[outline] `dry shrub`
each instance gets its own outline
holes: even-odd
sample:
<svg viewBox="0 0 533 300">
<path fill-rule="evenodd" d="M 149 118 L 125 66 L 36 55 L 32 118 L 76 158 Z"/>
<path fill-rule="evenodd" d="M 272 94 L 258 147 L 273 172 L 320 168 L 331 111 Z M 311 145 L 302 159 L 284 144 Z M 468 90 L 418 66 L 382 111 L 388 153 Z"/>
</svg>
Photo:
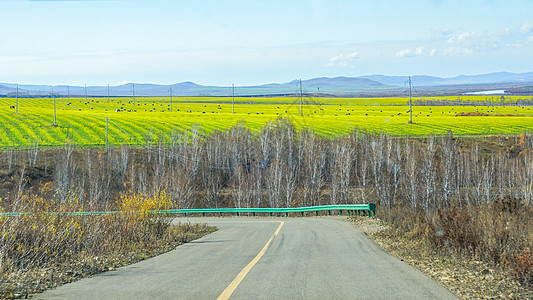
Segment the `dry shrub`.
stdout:
<svg viewBox="0 0 533 300">
<path fill-rule="evenodd" d="M 152 212 L 171 209 L 173 204 L 167 193 L 163 190 L 157 194 L 149 195 L 138 193 L 129 193 L 121 196 L 117 204 L 117 211 L 123 212 L 114 216 L 122 220 L 118 223 L 120 232 L 127 233 L 124 235 L 133 237 L 136 241 L 155 238 L 159 238 L 169 226 L 169 220 L 165 214 L 155 214 Z M 147 237 L 147 235 L 155 235 L 152 237 Z"/>
<path fill-rule="evenodd" d="M 409 237 L 423 237 L 427 232 L 432 230 L 431 220 L 426 214 L 421 211 L 414 210 L 409 207 L 401 206 L 397 206 L 387 210 L 376 212 L 380 217 L 389 223 L 393 224 L 398 234 L 405 235 Z"/>
<path fill-rule="evenodd" d="M 523 205 L 520 199 L 505 198 L 499 200 L 492 204 L 442 210 L 435 216 L 435 222 L 443 232 L 443 238 L 450 243 L 455 251 L 498 264 L 514 263 L 516 254 L 521 253 L 524 249 L 533 245 L 533 223 L 533 211 L 530 206 Z"/>
<path fill-rule="evenodd" d="M 397 234 L 411 238 L 419 238 L 425 240 L 427 245 L 437 251 L 451 251 L 456 255 L 473 259 L 485 261 L 512 271 L 524 283 L 533 284 L 533 255 L 530 249 L 533 249 L 533 207 L 523 204 L 522 199 L 505 198 L 490 204 L 465 206 L 439 210 L 429 218 L 423 211 L 416 211 L 409 208 L 397 208 L 383 211 L 383 218 L 395 226 Z"/>
<path fill-rule="evenodd" d="M 149 213 L 154 210 L 169 209 L 171 202 L 164 191 L 155 195 L 129 194 L 122 197 L 115 206 L 120 212 L 102 215 L 76 215 L 71 212 L 95 211 L 99 208 L 80 204 L 77 198 L 70 196 L 65 201 L 49 200 L 39 196 L 22 196 L 10 207 L 12 211 L 24 212 L 25 214 L 17 216 L 0 216 L 0 271 L 7 272 L 19 269 L 23 270 L 30 267 L 36 267 L 68 260 L 73 257 L 81 254 L 95 256 L 116 251 L 122 251 L 152 244 L 163 235 L 170 225 L 170 219 L 165 215 L 156 215 Z"/>
<path fill-rule="evenodd" d="M 166 210 L 171 208 L 173 204 L 170 198 L 164 190 L 156 194 L 149 195 L 138 193 L 134 193 L 130 192 L 126 194 L 121 196 L 118 202 L 118 210 L 125 212 L 133 212 L 137 215 L 143 216 L 149 214 L 154 211 L 161 210 Z"/>
<path fill-rule="evenodd" d="M 533 253 L 528 246 L 521 252 L 523 253 L 518 253 L 513 256 L 515 260 L 513 265 L 516 275 L 524 282 L 529 284 L 533 284 Z"/>
<path fill-rule="evenodd" d="M 165 214 L 154 214 L 153 210 L 171 209 L 172 203 L 166 193 L 163 191 L 154 195 L 130 193 L 123 196 L 110 208 L 118 211 L 110 214 L 76 215 L 76 212 L 98 211 L 103 208 L 93 205 L 83 204 L 72 194 L 60 201 L 56 199 L 49 200 L 40 196 L 18 196 L 10 203 L 0 203 L 0 213 L 5 211 L 4 207 L 8 207 L 9 211 L 24 212 L 25 214 L 14 216 L 0 215 L 0 298 L 18 297 L 41 291 L 45 289 L 141 260 L 173 249 L 178 245 L 214 231 L 213 227 L 186 224 L 171 226 L 171 219 Z"/>
</svg>

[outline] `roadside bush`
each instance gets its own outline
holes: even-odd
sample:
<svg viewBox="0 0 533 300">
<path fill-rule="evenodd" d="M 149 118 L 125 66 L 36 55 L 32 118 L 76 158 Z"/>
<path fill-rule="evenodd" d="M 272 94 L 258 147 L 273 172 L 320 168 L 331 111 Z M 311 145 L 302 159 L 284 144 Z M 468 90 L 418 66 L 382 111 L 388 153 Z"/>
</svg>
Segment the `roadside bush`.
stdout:
<svg viewBox="0 0 533 300">
<path fill-rule="evenodd" d="M 394 226 L 396 234 L 412 238 L 423 239 L 429 247 L 436 251 L 452 252 L 453 254 L 472 259 L 485 261 L 497 266 L 510 270 L 525 284 L 533 284 L 533 227 L 533 207 L 523 204 L 523 200 L 511 198 L 503 198 L 490 204 L 456 207 L 438 210 L 435 214 L 428 215 L 422 211 L 418 211 L 407 208 L 396 208 L 380 211 L 384 219 Z"/>
<path fill-rule="evenodd" d="M 151 211 L 171 208 L 172 203 L 163 191 L 155 195 L 135 194 L 126 194 L 119 199 L 112 209 L 116 209 L 116 213 L 101 215 L 76 215 L 72 213 L 87 211 L 97 211 L 103 208 L 81 203 L 72 193 L 62 201 L 56 199 L 48 200 L 40 196 L 18 196 L 9 206 L 10 211 L 23 212 L 24 214 L 14 216 L 0 215 L 0 298 L 12 297 L 14 292 L 33 292 L 81 277 L 93 274 L 159 254 L 170 250 L 182 243 L 196 238 L 213 230 L 205 226 L 193 225 L 171 226 L 171 218 L 164 214 L 154 215 Z M 0 203 L 0 212 L 6 211 Z M 39 278 L 45 273 L 45 279 Z M 26 281 L 26 286 L 19 284 Z"/>
</svg>

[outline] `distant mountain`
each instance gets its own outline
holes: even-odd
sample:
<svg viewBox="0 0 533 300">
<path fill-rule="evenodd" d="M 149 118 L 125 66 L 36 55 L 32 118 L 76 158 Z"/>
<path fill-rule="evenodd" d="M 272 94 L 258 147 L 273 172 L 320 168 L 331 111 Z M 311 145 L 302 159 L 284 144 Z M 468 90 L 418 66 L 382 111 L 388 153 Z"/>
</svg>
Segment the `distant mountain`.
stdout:
<svg viewBox="0 0 533 300">
<path fill-rule="evenodd" d="M 9 87 L 4 85 L 0 85 L 0 95 L 7 95 L 7 94 L 12 92 L 13 90 L 13 89 Z"/>
<path fill-rule="evenodd" d="M 477 84 L 511 83 L 524 82 L 533 82 L 533 72 L 523 73 L 496 72 L 494 73 L 475 75 L 463 75 L 447 78 L 436 77 L 423 75 L 419 75 L 411 76 L 412 84 L 416 86 L 433 86 L 454 85 Z M 381 83 L 385 85 L 401 87 L 405 87 L 408 80 L 408 76 L 396 76 L 374 75 L 370 75 L 366 76 L 362 76 L 359 78 L 367 78 Z"/>
<path fill-rule="evenodd" d="M 303 80 L 302 83 L 305 87 L 310 88 L 338 89 L 354 88 L 371 87 L 383 87 L 387 85 L 371 79 L 356 77 L 337 77 L 333 78 L 321 77 L 307 80 Z M 291 84 L 297 84 L 299 81 L 292 81 Z"/>
<path fill-rule="evenodd" d="M 485 74 L 479 75 L 475 75 L 467 76 L 463 75 L 451 78 L 453 81 L 460 82 L 465 82 L 466 84 L 479 83 L 500 83 L 523 82 L 533 82 L 533 72 L 524 73 L 516 74 L 518 73 L 498 72 L 496 73 Z"/>
<path fill-rule="evenodd" d="M 87 92 L 87 96 L 107 96 L 109 91 L 110 96 L 132 96 L 134 91 L 136 96 L 168 96 L 171 88 L 174 96 L 232 96 L 231 87 L 213 86 L 205 86 L 190 82 L 182 82 L 170 85 L 131 83 L 115 86 L 72 86 L 60 85 L 56 86 L 42 85 L 32 85 L 24 84 L 18 85 L 20 95 L 50 95 L 54 94 L 64 96 L 68 94 L 72 96 L 84 96 Z M 332 78 L 324 77 L 302 80 L 303 93 L 317 93 L 331 95 L 378 94 L 397 93 L 407 86 L 408 76 L 367 75 L 358 77 L 338 77 Z M 412 84 L 416 87 L 423 87 L 427 88 L 474 85 L 492 85 L 529 83 L 533 85 L 533 72 L 521 73 L 498 72 L 489 74 L 471 75 L 464 75 L 446 78 L 422 75 L 411 76 Z M 235 86 L 235 96 L 270 95 L 277 95 L 298 94 L 300 90 L 299 85 L 299 79 L 284 83 L 275 83 L 253 86 Z M 16 91 L 17 84 L 0 83 L 0 95 L 10 95 Z"/>
<path fill-rule="evenodd" d="M 170 95 L 170 88 L 174 96 L 232 96 L 231 87 L 209 86 L 198 85 L 192 82 L 183 82 L 170 85 L 129 83 L 121 85 L 109 87 L 109 94 L 112 96 L 132 96 L 134 91 L 136 96 L 166 96 Z M 368 79 L 363 78 L 345 77 L 327 78 L 323 77 L 302 81 L 303 93 L 316 93 L 314 92 L 337 94 L 363 89 L 386 88 L 384 84 Z M 73 96 L 84 96 L 86 91 L 88 96 L 108 96 L 108 86 L 89 86 L 85 87 L 73 86 L 22 85 L 18 85 L 20 95 L 50 95 L 54 94 L 63 96 L 69 94 Z M 288 83 L 275 83 L 256 86 L 237 86 L 235 91 L 237 96 L 264 95 L 279 94 L 295 94 L 299 93 L 299 80 L 295 80 Z M 5 90 L 0 89 L 0 95 L 5 95 L 10 92 L 14 91 L 17 85 L 13 84 L 5 84 Z"/>
</svg>

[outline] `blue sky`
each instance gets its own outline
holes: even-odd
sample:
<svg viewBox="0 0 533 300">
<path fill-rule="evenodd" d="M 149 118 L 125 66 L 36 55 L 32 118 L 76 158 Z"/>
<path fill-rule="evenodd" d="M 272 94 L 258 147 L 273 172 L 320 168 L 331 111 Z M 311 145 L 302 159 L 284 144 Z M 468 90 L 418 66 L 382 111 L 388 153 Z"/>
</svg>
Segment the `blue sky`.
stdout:
<svg viewBox="0 0 533 300">
<path fill-rule="evenodd" d="M 165 84 L 188 81 L 206 85 L 250 85 L 326 76 L 357 76 L 374 74 L 395 75 L 411 75 L 422 74 L 446 77 L 503 71 L 519 72 L 533 72 L 533 0 L 503 1 L 489 0 L 449 1 L 442 0 L 424 1 L 339 1 L 291 1 L 139 0 L 0 0 L 0 82 L 45 84 L 100 85 L 128 82 L 157 83 Z"/>
</svg>

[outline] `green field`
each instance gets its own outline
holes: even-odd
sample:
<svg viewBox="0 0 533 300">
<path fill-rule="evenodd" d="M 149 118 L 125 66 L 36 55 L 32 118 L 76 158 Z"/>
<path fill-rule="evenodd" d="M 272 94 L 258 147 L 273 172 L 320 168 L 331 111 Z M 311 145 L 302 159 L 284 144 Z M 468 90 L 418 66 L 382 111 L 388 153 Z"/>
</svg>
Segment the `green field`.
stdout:
<svg viewBox="0 0 533 300">
<path fill-rule="evenodd" d="M 222 130 L 241 123 L 256 132 L 270 121 L 282 117 L 290 119 L 297 129 L 311 127 L 320 135 L 341 135 L 358 128 L 370 131 L 382 131 L 395 135 L 415 135 L 444 134 L 449 130 L 458 135 L 514 134 L 533 130 L 533 107 L 505 106 L 413 106 L 414 124 L 409 124 L 408 98 L 304 98 L 303 113 L 301 117 L 299 98 L 282 97 L 278 98 L 235 98 L 235 113 L 232 113 L 232 99 L 227 97 L 174 97 L 171 106 L 169 98 L 138 97 L 133 104 L 133 98 L 113 98 L 109 101 L 105 98 L 56 98 L 57 126 L 54 126 L 53 98 L 19 98 L 17 115 L 14 108 L 16 100 L 11 98 L 0 98 L 0 125 L 0 147 L 25 147 L 37 143 L 42 146 L 62 145 L 71 138 L 77 145 L 104 146 L 106 138 L 106 118 L 108 118 L 108 138 L 110 144 L 144 144 L 148 140 L 156 141 L 161 137 L 167 142 L 173 132 L 188 131 L 195 126 L 208 133 L 215 129 Z M 485 96 L 461 96 L 461 100 L 476 101 L 492 100 Z M 469 113 L 473 112 L 485 113 L 490 116 L 455 116 L 459 113 Z M 439 100 L 443 99 L 458 100 L 458 97 L 415 98 L 414 99 Z M 522 97 L 506 97 L 506 101 L 512 102 Z"/>
</svg>

